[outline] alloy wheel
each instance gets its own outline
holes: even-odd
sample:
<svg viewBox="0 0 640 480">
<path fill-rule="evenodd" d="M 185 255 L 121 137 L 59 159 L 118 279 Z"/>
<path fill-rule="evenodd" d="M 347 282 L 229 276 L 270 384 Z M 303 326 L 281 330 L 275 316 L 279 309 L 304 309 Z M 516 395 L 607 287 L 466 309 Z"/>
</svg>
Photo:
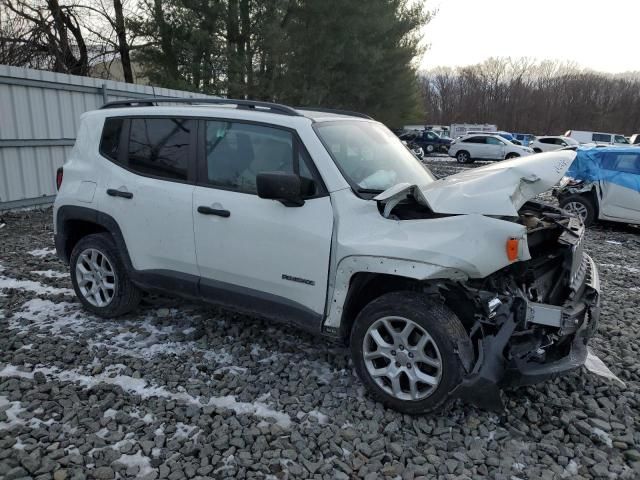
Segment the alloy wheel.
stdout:
<svg viewBox="0 0 640 480">
<path fill-rule="evenodd" d="M 77 260 L 75 271 L 77 283 L 80 291 L 84 298 L 92 305 L 96 307 L 104 307 L 110 304 L 114 297 L 116 289 L 116 276 L 112 265 L 109 259 L 101 252 L 94 248 L 89 248 L 81 252 Z"/>
<path fill-rule="evenodd" d="M 368 328 L 363 341 L 363 353 L 366 369 L 376 383 L 387 393 L 400 400 L 421 400 L 428 397 L 438 388 L 442 375 L 442 362 L 439 350 L 435 342 L 425 329 L 418 324 L 406 318 L 393 316 L 381 318 L 376 321 Z"/>
<path fill-rule="evenodd" d="M 579 202 L 568 202 L 564 208 L 568 211 L 576 214 L 580 217 L 583 222 L 585 221 L 588 215 L 588 211 L 586 206 Z"/>
</svg>

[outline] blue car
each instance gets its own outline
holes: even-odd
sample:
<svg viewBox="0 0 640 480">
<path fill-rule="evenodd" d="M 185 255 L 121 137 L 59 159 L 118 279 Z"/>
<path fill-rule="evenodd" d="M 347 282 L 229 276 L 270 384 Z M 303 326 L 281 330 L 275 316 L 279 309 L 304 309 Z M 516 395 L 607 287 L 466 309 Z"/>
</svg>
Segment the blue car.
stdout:
<svg viewBox="0 0 640 480">
<path fill-rule="evenodd" d="M 558 199 L 561 207 L 580 216 L 585 224 L 589 226 L 599 220 L 604 220 L 632 224 L 640 224 L 640 147 L 578 147 L 576 157 L 559 186 L 553 193 Z"/>
<path fill-rule="evenodd" d="M 527 146 L 532 142 L 535 137 L 535 135 L 531 134 L 515 133 L 511 133 L 514 139 L 519 141 L 522 145 Z"/>
</svg>

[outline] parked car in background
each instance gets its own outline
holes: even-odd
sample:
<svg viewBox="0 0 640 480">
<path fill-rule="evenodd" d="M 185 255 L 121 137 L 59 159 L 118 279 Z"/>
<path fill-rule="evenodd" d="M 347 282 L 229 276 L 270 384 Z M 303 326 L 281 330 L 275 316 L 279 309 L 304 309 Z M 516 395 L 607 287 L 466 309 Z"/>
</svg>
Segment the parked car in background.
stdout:
<svg viewBox="0 0 640 480">
<path fill-rule="evenodd" d="M 579 215 L 587 226 L 598 220 L 604 220 L 627 223 L 640 224 L 640 150 L 636 147 L 616 147 L 592 148 L 580 147 L 577 152 L 577 156 L 554 194 L 558 199 L 561 207 Z"/>
<path fill-rule="evenodd" d="M 496 132 L 498 129 L 497 125 L 489 124 L 452 124 L 449 128 L 449 136 L 454 139 L 462 136 L 470 134 L 472 132 L 488 133 L 492 132 Z"/>
<path fill-rule="evenodd" d="M 568 130 L 564 136 L 572 138 L 581 144 L 586 144 L 593 143 L 603 145 L 629 145 L 629 142 L 625 136 L 621 134 L 606 133 L 585 131 Z"/>
<path fill-rule="evenodd" d="M 533 154 L 533 150 L 527 147 L 516 145 L 502 137 L 498 135 L 476 134 L 472 134 L 457 139 L 452 142 L 448 152 L 450 157 L 455 157 L 458 163 L 471 163 L 476 160 L 500 160 L 509 159 Z"/>
<path fill-rule="evenodd" d="M 579 142 L 570 137 L 562 136 L 542 136 L 538 137 L 534 137 L 533 141 L 529 145 L 534 151 L 536 153 L 551 151 L 572 146 L 578 146 Z"/>
<path fill-rule="evenodd" d="M 529 145 L 535 138 L 536 137 L 532 134 L 514 133 L 512 133 L 514 140 L 516 140 L 520 142 L 523 146 L 529 146 Z"/>
<path fill-rule="evenodd" d="M 497 135 L 517 145 L 522 145 L 520 141 L 514 142 L 515 138 L 514 137 L 511 133 L 504 131 L 493 131 L 489 132 L 483 131 L 470 131 L 466 134 L 469 135 L 473 134 L 490 135 Z"/>
<path fill-rule="evenodd" d="M 629 143 L 632 145 L 640 145 L 640 134 L 633 134 L 629 139 Z"/>
<path fill-rule="evenodd" d="M 419 130 L 407 133 L 400 136 L 401 140 L 405 141 L 409 144 L 414 144 L 421 147 L 425 154 L 430 154 L 436 152 L 446 153 L 451 142 L 451 139 L 441 137 L 436 133 L 432 131 L 422 130 L 423 131 Z"/>
</svg>

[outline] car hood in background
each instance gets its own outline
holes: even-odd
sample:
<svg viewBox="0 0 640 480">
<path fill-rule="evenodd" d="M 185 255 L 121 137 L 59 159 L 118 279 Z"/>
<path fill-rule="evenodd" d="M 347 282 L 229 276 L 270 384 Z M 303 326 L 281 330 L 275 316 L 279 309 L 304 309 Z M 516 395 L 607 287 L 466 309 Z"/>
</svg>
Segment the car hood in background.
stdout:
<svg viewBox="0 0 640 480">
<path fill-rule="evenodd" d="M 482 167 L 470 169 L 435 181 L 426 185 L 418 185 L 406 183 L 397 184 L 374 198 L 385 205 L 385 217 L 401 201 L 411 195 L 420 203 L 429 207 L 434 213 L 447 214 L 477 214 L 501 216 L 515 216 L 524 203 L 558 183 L 576 156 L 576 152 L 572 150 L 559 150 L 498 162 Z"/>
</svg>

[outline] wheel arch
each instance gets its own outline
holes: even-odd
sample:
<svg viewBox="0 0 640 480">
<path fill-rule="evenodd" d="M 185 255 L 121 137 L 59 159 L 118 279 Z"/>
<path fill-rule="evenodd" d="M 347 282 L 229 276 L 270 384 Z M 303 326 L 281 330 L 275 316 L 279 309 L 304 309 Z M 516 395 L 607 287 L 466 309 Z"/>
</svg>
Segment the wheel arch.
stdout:
<svg viewBox="0 0 640 480">
<path fill-rule="evenodd" d="M 599 219 L 600 213 L 600 198 L 598 192 L 597 186 L 595 184 L 591 186 L 593 187 L 580 191 L 569 191 L 564 194 L 559 198 L 560 202 L 572 196 L 580 196 L 585 198 L 590 201 L 595 210 L 594 214 L 595 220 Z"/>
<path fill-rule="evenodd" d="M 55 245 L 58 256 L 64 263 L 68 264 L 74 247 L 83 237 L 96 233 L 107 233 L 111 235 L 122 257 L 126 269 L 132 272 L 132 265 L 121 230 L 116 220 L 109 215 L 91 208 L 76 206 L 62 206 L 56 212 L 56 228 Z"/>
<path fill-rule="evenodd" d="M 392 258 L 357 256 L 352 256 L 342 260 L 338 266 L 327 315 L 324 321 L 323 330 L 344 340 L 348 339 L 352 326 L 358 314 L 368 303 L 382 295 L 395 291 L 406 290 L 419 292 L 432 291 L 435 295 L 444 282 L 468 279 L 467 275 L 461 271 L 442 266 Z"/>
</svg>

